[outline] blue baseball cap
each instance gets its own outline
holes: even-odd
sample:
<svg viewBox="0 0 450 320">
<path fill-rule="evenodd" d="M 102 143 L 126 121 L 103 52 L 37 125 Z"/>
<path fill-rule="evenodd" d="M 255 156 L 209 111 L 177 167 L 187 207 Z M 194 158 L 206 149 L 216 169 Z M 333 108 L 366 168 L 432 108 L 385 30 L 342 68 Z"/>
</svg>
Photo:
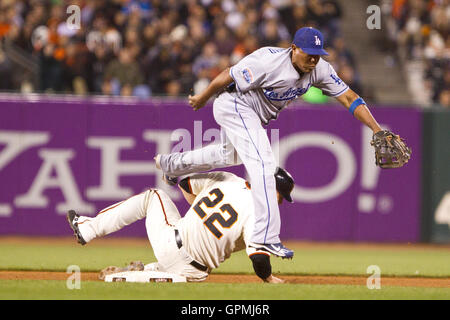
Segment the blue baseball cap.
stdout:
<svg viewBox="0 0 450 320">
<path fill-rule="evenodd" d="M 313 55 L 329 55 L 323 48 L 324 40 L 323 42 L 323 37 L 322 33 L 318 30 L 314 28 L 310 27 L 304 27 L 297 30 L 294 37 L 293 42 L 296 46 L 302 49 L 305 53 Z"/>
</svg>

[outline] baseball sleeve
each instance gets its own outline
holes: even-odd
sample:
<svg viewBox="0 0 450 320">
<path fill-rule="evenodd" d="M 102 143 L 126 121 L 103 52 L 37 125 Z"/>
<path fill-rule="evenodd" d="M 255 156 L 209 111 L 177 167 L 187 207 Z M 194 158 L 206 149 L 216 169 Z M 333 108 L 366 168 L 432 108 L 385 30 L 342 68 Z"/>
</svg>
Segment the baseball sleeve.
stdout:
<svg viewBox="0 0 450 320">
<path fill-rule="evenodd" d="M 337 97 L 345 92 L 349 89 L 348 85 L 342 80 L 338 76 L 332 65 L 322 59 L 321 60 L 317 67 L 317 81 L 313 85 L 318 88 L 322 90 L 325 95 L 333 97 Z"/>
<path fill-rule="evenodd" d="M 240 60 L 237 64 L 230 68 L 230 75 L 233 79 L 236 85 L 237 91 L 244 93 L 248 91 L 261 86 L 266 77 L 266 72 L 263 64 L 260 57 L 260 49 L 259 49 Z"/>
</svg>

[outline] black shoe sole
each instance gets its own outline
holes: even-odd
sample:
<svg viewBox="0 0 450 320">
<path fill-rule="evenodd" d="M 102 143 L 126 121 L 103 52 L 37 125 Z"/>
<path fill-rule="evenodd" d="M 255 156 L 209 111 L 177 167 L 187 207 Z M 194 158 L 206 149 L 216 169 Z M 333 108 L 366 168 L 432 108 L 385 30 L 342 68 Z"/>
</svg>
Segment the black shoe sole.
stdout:
<svg viewBox="0 0 450 320">
<path fill-rule="evenodd" d="M 84 245 L 87 243 L 82 237 L 79 230 L 77 225 L 74 225 L 73 221 L 76 217 L 80 217 L 79 216 L 74 210 L 69 210 L 67 215 L 67 219 L 71 228 L 73 231 L 78 243 L 82 244 L 80 245 Z"/>
<path fill-rule="evenodd" d="M 170 186 L 175 186 L 178 182 L 178 178 L 176 177 L 170 177 L 164 174 L 163 173 L 163 177 L 162 180 L 167 184 Z"/>
</svg>

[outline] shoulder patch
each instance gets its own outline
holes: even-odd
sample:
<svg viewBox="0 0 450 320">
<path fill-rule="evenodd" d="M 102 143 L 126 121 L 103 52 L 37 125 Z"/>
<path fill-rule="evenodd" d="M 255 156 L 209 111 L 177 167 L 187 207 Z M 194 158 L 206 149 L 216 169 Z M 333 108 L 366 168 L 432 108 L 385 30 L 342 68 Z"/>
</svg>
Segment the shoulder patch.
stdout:
<svg viewBox="0 0 450 320">
<path fill-rule="evenodd" d="M 248 68 L 246 68 L 242 70 L 242 74 L 245 81 L 250 84 L 251 83 L 253 82 L 253 75 L 250 69 Z"/>
</svg>

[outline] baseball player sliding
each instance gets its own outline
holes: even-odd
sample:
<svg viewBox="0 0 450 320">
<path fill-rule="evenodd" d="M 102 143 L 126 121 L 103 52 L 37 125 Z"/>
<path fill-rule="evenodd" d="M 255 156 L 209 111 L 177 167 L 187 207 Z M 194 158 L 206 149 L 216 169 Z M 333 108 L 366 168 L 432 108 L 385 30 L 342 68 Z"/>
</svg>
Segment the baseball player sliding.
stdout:
<svg viewBox="0 0 450 320">
<path fill-rule="evenodd" d="M 164 191 L 157 189 L 151 189 L 108 207 L 103 210 L 95 217 L 80 216 L 71 209 L 67 215 L 68 221 L 79 243 L 83 245 L 95 239 L 119 230 L 136 221 L 144 218 L 148 237 L 158 262 L 145 265 L 144 270 L 165 272 L 186 277 L 187 281 L 204 281 L 212 269 L 216 268 L 234 252 L 245 249 L 253 264 L 255 272 L 264 282 L 279 283 L 284 281 L 272 275 L 269 252 L 263 249 L 257 249 L 248 245 L 254 226 L 254 207 L 249 184 L 245 180 L 227 172 L 212 172 L 191 175 L 180 181 L 179 186 L 184 196 L 191 206 L 185 216 L 181 217 L 174 203 Z M 295 185 L 292 177 L 283 169 L 277 168 L 275 176 L 277 182 L 278 198 L 279 203 L 285 198 L 292 203 L 290 193 Z"/>
<path fill-rule="evenodd" d="M 250 178 L 255 209 L 255 224 L 250 239 L 250 245 L 259 250 L 264 249 L 278 256 L 291 258 L 294 252 L 282 245 L 279 236 L 281 223 L 276 194 L 276 186 L 274 175 L 276 164 L 269 140 L 263 126 L 273 119 L 294 99 L 306 93 L 311 86 L 319 87 L 326 95 L 333 96 L 343 105 L 360 121 L 372 129 L 374 133 L 379 132 L 381 128 L 371 114 L 362 98 L 354 92 L 339 78 L 331 65 L 320 57 L 328 53 L 323 48 L 324 42 L 321 32 L 313 28 L 300 28 L 296 33 L 292 44 L 289 48 L 263 47 L 245 57 L 235 65 L 225 70 L 216 77 L 203 92 L 189 97 L 189 104 L 196 110 L 201 109 L 213 95 L 218 94 L 213 105 L 214 118 L 221 127 L 222 134 L 220 143 L 209 145 L 201 149 L 179 153 L 156 155 L 155 160 L 157 165 L 162 171 L 166 181 L 173 183 L 182 175 L 235 165 L 243 163 Z"/>
</svg>

